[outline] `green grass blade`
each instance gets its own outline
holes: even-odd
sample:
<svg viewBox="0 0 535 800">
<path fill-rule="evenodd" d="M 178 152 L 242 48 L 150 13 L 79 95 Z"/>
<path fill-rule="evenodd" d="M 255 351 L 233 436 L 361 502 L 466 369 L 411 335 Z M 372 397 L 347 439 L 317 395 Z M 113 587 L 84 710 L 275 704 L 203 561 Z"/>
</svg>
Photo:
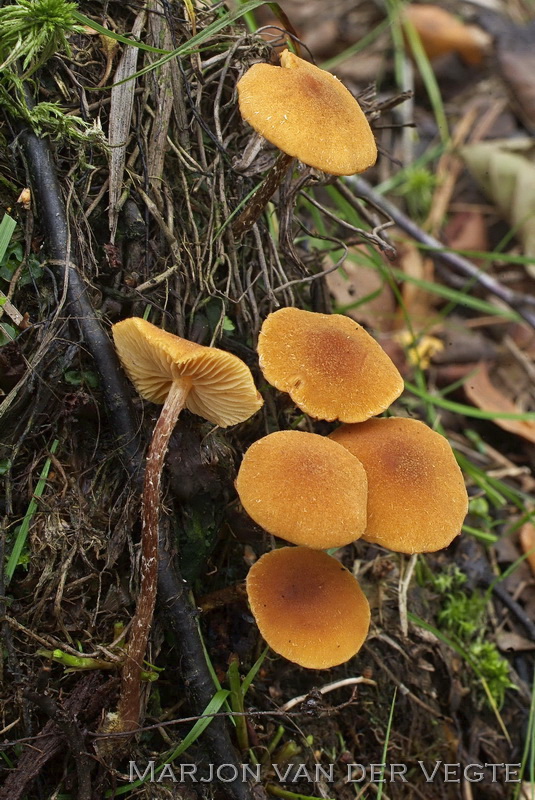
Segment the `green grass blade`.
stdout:
<svg viewBox="0 0 535 800">
<path fill-rule="evenodd" d="M 17 224 L 15 220 L 6 213 L 3 217 L 0 223 L 0 262 L 4 257 L 9 245 L 10 241 Z"/>
<path fill-rule="evenodd" d="M 470 535 L 486 544 L 493 544 L 497 542 L 500 537 L 495 534 L 489 533 L 491 532 L 481 531 L 468 525 L 462 525 L 462 531 Z"/>
<path fill-rule="evenodd" d="M 242 693 L 244 697 L 251 684 L 259 670 L 265 659 L 269 650 L 269 645 L 263 651 L 244 679 L 242 683 Z"/>
<path fill-rule="evenodd" d="M 14 545 L 5 570 L 6 582 L 8 586 L 17 566 L 28 535 L 29 529 L 33 518 L 38 507 L 38 501 L 41 497 L 45 488 L 47 479 L 51 465 L 51 459 L 47 458 L 41 472 L 40 477 L 34 492 L 32 499 L 29 504 L 25 515 L 16 537 Z M 50 448 L 50 454 L 54 455 L 59 444 L 59 440 L 55 439 Z"/>
<path fill-rule="evenodd" d="M 384 783 L 383 782 L 385 767 L 387 762 L 388 746 L 391 733 L 394 712 L 397 694 L 397 686 L 395 686 L 390 711 L 382 754 L 382 764 L 380 776 L 381 776 L 377 793 L 377 800 L 381 800 L 383 792 Z"/>
<path fill-rule="evenodd" d="M 201 718 L 195 724 L 180 744 L 165 761 L 165 763 L 171 763 L 183 753 L 194 743 L 213 720 L 213 716 L 209 715 L 217 713 L 230 695 L 230 691 L 225 689 L 220 689 L 214 696 L 205 709 Z"/>
<path fill-rule="evenodd" d="M 423 82 L 425 86 L 433 112 L 441 141 L 445 144 L 449 143 L 450 139 L 449 129 L 439 86 L 432 66 L 422 44 L 420 37 L 412 23 L 407 19 L 402 19 L 401 23 Z M 395 0 L 390 0 L 389 5 L 394 7 L 398 14 L 401 9 L 401 4 Z"/>
<path fill-rule="evenodd" d="M 133 39 L 126 35 L 119 34 L 103 26 L 97 22 L 75 10 L 72 15 L 75 20 L 81 24 L 86 26 L 102 35 L 119 42 L 136 47 L 141 50 L 159 54 L 167 54 L 171 51 L 148 45 L 138 40 Z"/>
<path fill-rule="evenodd" d="M 474 407 L 452 401 L 447 400 L 439 395 L 431 394 L 415 385 L 409 382 L 405 381 L 405 386 L 408 391 L 420 398 L 440 408 L 464 415 L 468 417 L 487 420 L 494 420 L 499 419 L 525 421 L 526 422 L 535 422 L 535 412 L 515 413 L 485 411 Z"/>
<path fill-rule="evenodd" d="M 530 709 L 528 724 L 521 761 L 520 776 L 525 782 L 529 782 L 531 791 L 530 796 L 531 800 L 535 800 L 535 676 L 534 674 L 532 687 Z M 520 781 L 515 788 L 512 800 L 518 800 L 522 791 L 522 797 L 527 800 L 527 786 L 525 790 Z M 529 761 L 529 773 L 526 777 L 526 770 Z"/>
<path fill-rule="evenodd" d="M 376 40 L 390 25 L 390 21 L 386 18 L 355 44 L 352 45 L 335 56 L 320 64 L 321 68 L 327 70 L 332 69 L 352 56 L 362 51 Z"/>
<path fill-rule="evenodd" d="M 217 713 L 230 694 L 230 690 L 220 690 L 214 696 L 206 707 L 201 718 L 199 718 L 177 748 L 154 770 L 154 775 L 160 774 L 166 766 L 174 761 L 188 749 L 194 743 L 213 720 L 213 714 Z M 144 784 L 151 777 L 149 772 L 147 776 L 132 782 L 127 785 L 106 792 L 104 797 L 116 797 L 127 794 Z"/>
<path fill-rule="evenodd" d="M 121 81 L 116 82 L 113 86 L 118 86 L 127 81 L 136 79 L 154 70 L 158 69 L 173 58 L 187 55 L 198 50 L 199 46 L 221 31 L 235 22 L 247 13 L 264 4 L 265 0 L 249 0 L 246 3 L 211 23 L 183 44 L 171 51 L 164 51 L 165 55 Z M 133 46 L 139 46 L 139 42 L 126 39 L 126 43 Z M 110 85 L 98 88 L 102 91 L 110 89 Z M 105 28 L 106 36 L 110 32 Z M 148 49 L 145 45 L 142 49 Z M 95 87 L 92 91 L 98 91 Z"/>
<path fill-rule="evenodd" d="M 432 633 L 441 641 L 447 645 L 460 655 L 473 670 L 477 676 L 483 688 L 500 727 L 509 745 L 513 744 L 512 743 L 508 732 L 487 682 L 465 650 L 451 639 L 443 634 L 435 627 L 411 612 L 408 612 L 408 617 L 413 624 L 417 625 L 425 630 Z"/>
</svg>

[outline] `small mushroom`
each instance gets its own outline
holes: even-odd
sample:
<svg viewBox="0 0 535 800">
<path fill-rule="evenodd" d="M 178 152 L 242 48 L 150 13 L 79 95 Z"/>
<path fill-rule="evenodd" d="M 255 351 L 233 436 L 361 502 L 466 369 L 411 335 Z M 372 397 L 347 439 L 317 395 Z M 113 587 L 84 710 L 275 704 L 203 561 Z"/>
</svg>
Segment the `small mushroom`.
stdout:
<svg viewBox="0 0 535 800">
<path fill-rule="evenodd" d="M 409 554 L 436 551 L 448 546 L 460 531 L 468 509 L 468 498 L 463 477 L 448 441 L 419 420 L 392 417 L 369 420 L 361 424 L 343 425 L 328 437 L 343 446 L 361 461 L 368 476 L 368 520 L 363 539 L 395 551 Z"/>
<path fill-rule="evenodd" d="M 284 547 L 264 555 L 250 568 L 246 583 L 250 607 L 262 636 L 273 650 L 289 660 L 309 669 L 326 669 L 345 662 L 359 651 L 367 635 L 370 622 L 370 608 L 367 600 L 354 576 L 334 558 L 323 552 L 301 547 Z"/>
<path fill-rule="evenodd" d="M 360 462 L 343 447 L 325 437 L 298 431 L 278 431 L 258 440 L 245 453 L 236 481 L 236 488 L 244 508 L 255 522 L 271 533 L 292 543 L 318 549 L 342 546 L 360 537 L 366 525 L 366 508 L 367 484 L 365 472 Z"/>
<path fill-rule="evenodd" d="M 164 405 L 155 427 L 146 462 L 142 500 L 142 540 L 141 585 L 137 608 L 132 622 L 129 648 L 123 671 L 123 682 L 116 729 L 130 730 L 138 726 L 140 703 L 140 675 L 156 598 L 158 555 L 158 530 L 161 474 L 170 436 L 184 407 L 223 428 L 245 420 L 258 410 L 263 402 L 255 387 L 250 370 L 239 358 L 225 351 L 199 345 L 168 333 L 140 318 L 133 317 L 115 324 L 112 329 L 115 346 L 124 368 L 142 398 Z"/>
<path fill-rule="evenodd" d="M 492 43 L 492 37 L 480 27 L 473 25 L 468 25 L 445 9 L 433 4 L 424 4 L 408 3 L 402 10 L 401 18 L 404 23 L 412 25 L 420 38 L 423 49 L 430 60 L 456 52 L 468 65 L 477 66 L 482 64 L 486 52 L 488 52 Z"/>
<path fill-rule="evenodd" d="M 403 381 L 396 367 L 377 342 L 356 322 L 342 315 L 316 313 L 289 307 L 278 310 L 267 317 L 260 331 L 258 346 L 260 365 L 266 380 L 280 390 L 287 392 L 298 407 L 313 417 L 330 421 L 361 422 L 384 411 L 403 392 Z"/>
<path fill-rule="evenodd" d="M 280 56 L 281 67 L 263 63 L 254 64 L 243 76 L 237 84 L 240 111 L 243 117 L 256 131 L 282 151 L 308 165 L 333 175 L 349 175 L 362 172 L 374 164 L 377 157 L 377 149 L 374 137 L 366 117 L 355 98 L 335 76 L 300 58 L 285 49 Z"/>
<path fill-rule="evenodd" d="M 233 226 L 235 232 L 242 233 L 255 222 L 281 181 L 295 156 L 306 164 L 333 175 L 350 175 L 361 172 L 374 165 L 377 157 L 377 146 L 366 116 L 349 90 L 334 76 L 284 49 L 280 57 L 281 67 L 263 63 L 254 64 L 240 79 L 237 86 L 241 115 L 257 132 L 280 150 L 281 154 L 273 169 Z"/>
<path fill-rule="evenodd" d="M 171 394 L 180 397 L 175 403 L 221 427 L 227 427 L 246 420 L 262 406 L 263 401 L 256 389 L 249 368 L 239 358 L 228 352 L 212 347 L 206 347 L 171 334 L 140 318 L 133 317 L 113 325 L 112 332 L 115 344 L 122 365 L 141 396 L 145 399 L 158 404 L 164 404 L 163 417 Z"/>
</svg>

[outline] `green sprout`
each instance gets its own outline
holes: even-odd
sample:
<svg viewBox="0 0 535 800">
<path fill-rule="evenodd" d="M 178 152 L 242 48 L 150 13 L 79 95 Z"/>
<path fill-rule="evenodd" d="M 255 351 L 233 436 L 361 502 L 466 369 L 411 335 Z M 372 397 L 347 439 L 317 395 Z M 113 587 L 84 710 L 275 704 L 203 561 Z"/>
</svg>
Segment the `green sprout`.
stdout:
<svg viewBox="0 0 535 800">
<path fill-rule="evenodd" d="M 66 36 L 73 32 L 83 32 L 84 28 L 75 21 L 74 13 L 77 9 L 76 4 L 59 0 L 19 0 L 16 4 L 3 6 L 0 10 L 0 56 L 2 60 L 1 69 L 5 70 L 17 60 L 21 58 L 25 79 L 59 50 L 70 54 L 70 47 Z"/>
<path fill-rule="evenodd" d="M 405 171 L 405 181 L 396 189 L 396 194 L 404 196 L 410 216 L 418 221 L 422 221 L 426 218 L 431 206 L 434 192 L 437 185 L 437 178 L 427 167 L 415 165 L 408 167 Z"/>
<path fill-rule="evenodd" d="M 451 640 L 465 656 L 467 661 L 487 689 L 498 710 L 503 705 L 506 689 L 516 688 L 511 680 L 508 661 L 501 655 L 495 643 L 487 640 L 486 625 L 488 596 L 486 592 L 475 591 L 468 593 L 463 588 L 467 578 L 457 566 L 453 565 L 437 575 L 427 574 L 432 587 L 441 597 L 441 609 L 438 613 L 437 618 L 439 631 Z"/>
</svg>

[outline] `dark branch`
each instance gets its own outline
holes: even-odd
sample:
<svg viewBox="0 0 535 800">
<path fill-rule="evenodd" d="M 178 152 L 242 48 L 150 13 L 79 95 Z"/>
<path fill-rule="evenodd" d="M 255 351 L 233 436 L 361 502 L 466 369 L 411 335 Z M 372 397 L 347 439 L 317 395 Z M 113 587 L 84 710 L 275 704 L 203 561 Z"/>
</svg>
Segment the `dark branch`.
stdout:
<svg viewBox="0 0 535 800">
<path fill-rule="evenodd" d="M 445 251 L 442 243 L 425 232 L 393 204 L 377 193 L 373 189 L 363 178 L 350 177 L 345 179 L 358 196 L 368 201 L 386 216 L 391 218 L 394 222 L 414 239 L 430 249 L 430 257 L 438 260 L 450 268 L 475 281 L 504 302 L 520 315 L 535 329 L 535 298 L 523 295 L 503 286 L 491 276 L 463 257 L 455 253 Z"/>
</svg>

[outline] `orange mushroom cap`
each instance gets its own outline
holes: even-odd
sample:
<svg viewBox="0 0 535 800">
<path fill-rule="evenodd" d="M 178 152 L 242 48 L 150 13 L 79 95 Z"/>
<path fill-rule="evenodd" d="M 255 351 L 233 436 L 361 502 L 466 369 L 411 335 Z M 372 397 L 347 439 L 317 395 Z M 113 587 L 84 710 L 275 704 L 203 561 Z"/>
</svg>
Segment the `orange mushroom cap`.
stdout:
<svg viewBox="0 0 535 800">
<path fill-rule="evenodd" d="M 257 391 L 249 368 L 236 356 L 216 348 L 202 346 L 169 333 L 140 318 L 132 317 L 116 324 L 111 328 L 117 352 L 125 370 L 141 396 L 154 403 L 164 403 L 172 383 L 178 381 L 190 387 L 185 404 L 190 411 L 217 425 L 224 427 L 242 422 L 256 412 L 264 402 Z"/>
<path fill-rule="evenodd" d="M 250 606 L 262 636 L 274 651 L 293 662 L 310 669 L 325 669 L 343 663 L 355 655 L 361 647 L 367 635 L 370 622 L 370 607 L 355 577 L 335 559 L 325 553 L 302 547 L 285 547 L 263 555 L 250 569 L 247 579 L 247 590 Z"/>
<path fill-rule="evenodd" d="M 362 462 L 368 477 L 368 523 L 363 539 L 395 551 L 406 553 L 432 552 L 447 547 L 460 531 L 468 509 L 468 498 L 463 477 L 448 441 L 423 423 L 412 419 L 393 417 L 369 420 L 363 424 L 343 425 L 331 434 L 329 438 L 345 447 Z"/>
<path fill-rule="evenodd" d="M 343 447 L 325 437 L 310 433 L 295 431 L 279 431 L 271 434 L 255 442 L 245 453 L 236 481 L 236 488 L 244 508 L 255 522 L 271 533 L 293 543 L 319 549 L 342 546 L 360 537 L 366 525 L 367 482 L 365 472 L 360 462 Z"/>
<path fill-rule="evenodd" d="M 421 4 L 409 3 L 403 8 L 402 19 L 407 21 L 413 25 L 419 36 L 424 50 L 428 58 L 432 60 L 446 54 L 457 52 L 466 63 L 473 65 L 480 65 L 491 42 L 491 37 L 479 27 L 472 25 L 467 25 L 448 11 L 434 4 Z"/>
<path fill-rule="evenodd" d="M 374 137 L 365 115 L 355 99 L 344 85 L 332 75 L 286 50 L 281 55 L 281 67 L 263 63 L 254 64 L 243 76 L 237 84 L 240 111 L 244 119 L 261 135 L 285 153 L 300 159 L 304 163 L 334 175 L 349 175 L 363 171 L 376 163 L 377 149 Z"/>
<path fill-rule="evenodd" d="M 396 367 L 380 346 L 358 323 L 343 315 L 315 313 L 289 307 L 278 310 L 267 317 L 260 331 L 258 346 L 260 365 L 266 380 L 280 390 L 287 392 L 298 407 L 313 417 L 332 421 L 337 419 L 344 422 L 360 422 L 385 410 L 403 392 L 403 381 Z"/>
</svg>

